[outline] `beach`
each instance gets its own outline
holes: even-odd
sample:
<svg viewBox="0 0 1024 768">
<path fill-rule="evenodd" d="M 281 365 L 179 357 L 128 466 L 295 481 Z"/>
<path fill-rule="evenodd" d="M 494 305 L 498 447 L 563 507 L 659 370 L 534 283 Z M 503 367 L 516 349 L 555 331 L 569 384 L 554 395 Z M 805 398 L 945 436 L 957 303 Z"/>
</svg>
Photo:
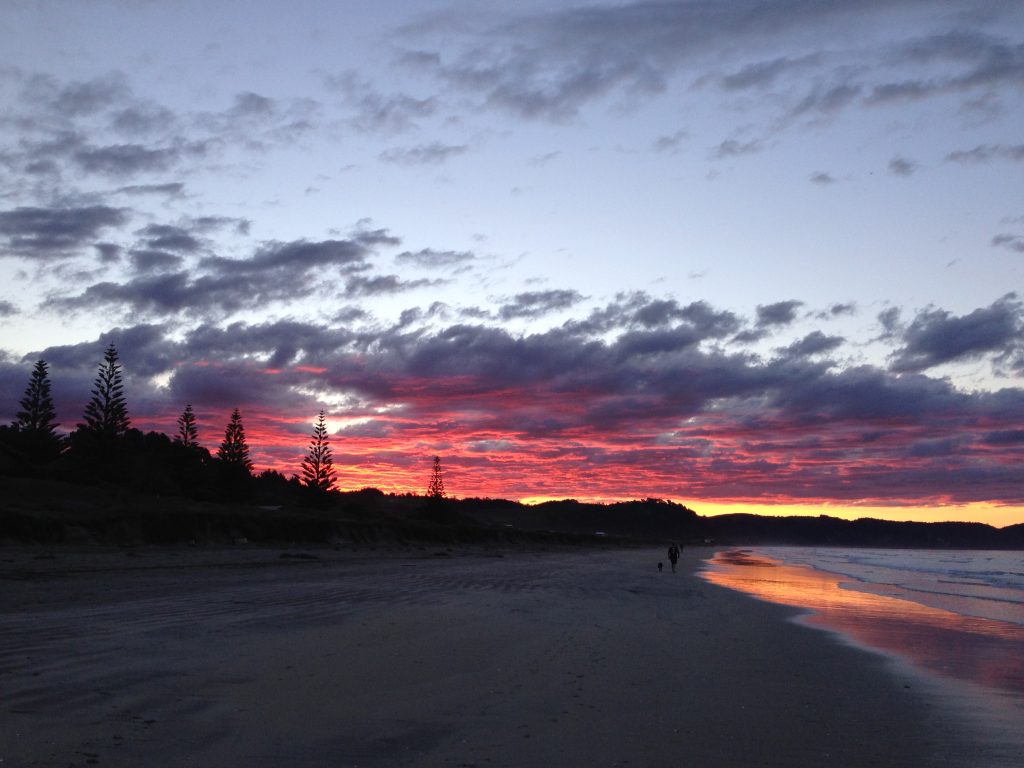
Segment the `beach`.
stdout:
<svg viewBox="0 0 1024 768">
<path fill-rule="evenodd" d="M 1005 757 L 919 677 L 872 653 L 836 641 L 825 633 L 787 620 L 795 612 L 707 582 L 695 574 L 710 551 L 686 549 L 677 574 L 657 571 L 661 550 L 461 551 L 427 547 L 402 550 L 170 549 L 122 550 L 17 548 L 0 549 L 0 758 L 5 766 L 658 766 L 998 766 Z"/>
</svg>

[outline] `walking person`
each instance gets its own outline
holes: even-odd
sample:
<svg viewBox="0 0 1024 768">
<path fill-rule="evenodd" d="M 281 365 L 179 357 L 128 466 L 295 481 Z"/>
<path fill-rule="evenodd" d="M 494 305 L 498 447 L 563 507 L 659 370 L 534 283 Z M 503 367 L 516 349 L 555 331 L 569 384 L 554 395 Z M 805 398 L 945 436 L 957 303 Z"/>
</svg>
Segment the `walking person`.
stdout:
<svg viewBox="0 0 1024 768">
<path fill-rule="evenodd" d="M 680 547 L 674 542 L 672 542 L 669 547 L 667 552 L 671 565 L 672 572 L 676 573 L 677 563 L 680 556 Z"/>
</svg>

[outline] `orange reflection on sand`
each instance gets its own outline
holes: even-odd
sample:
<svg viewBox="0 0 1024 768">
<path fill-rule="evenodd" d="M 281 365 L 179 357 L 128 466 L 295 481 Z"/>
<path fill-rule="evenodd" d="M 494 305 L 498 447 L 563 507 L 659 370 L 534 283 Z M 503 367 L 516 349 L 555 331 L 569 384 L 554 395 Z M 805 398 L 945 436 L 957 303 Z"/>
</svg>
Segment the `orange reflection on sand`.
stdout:
<svg viewBox="0 0 1024 768">
<path fill-rule="evenodd" d="M 847 578 L 801 566 L 793 566 L 745 551 L 717 552 L 702 576 L 709 581 L 775 603 L 802 608 L 812 612 L 803 622 L 842 634 L 857 644 L 899 656 L 930 671 L 1024 696 L 1024 627 L 1016 624 L 966 616 L 904 600 L 860 591 L 842 586 L 853 582 Z"/>
</svg>

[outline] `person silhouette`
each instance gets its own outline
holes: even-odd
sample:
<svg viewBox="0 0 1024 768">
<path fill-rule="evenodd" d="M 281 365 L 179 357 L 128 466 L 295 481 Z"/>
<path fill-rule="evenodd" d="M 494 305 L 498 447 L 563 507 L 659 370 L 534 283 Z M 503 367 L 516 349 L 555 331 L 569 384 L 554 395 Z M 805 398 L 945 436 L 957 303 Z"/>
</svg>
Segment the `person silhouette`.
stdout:
<svg viewBox="0 0 1024 768">
<path fill-rule="evenodd" d="M 680 556 L 680 549 L 674 541 L 669 546 L 667 554 L 671 564 L 672 572 L 676 573 L 677 563 Z"/>
</svg>

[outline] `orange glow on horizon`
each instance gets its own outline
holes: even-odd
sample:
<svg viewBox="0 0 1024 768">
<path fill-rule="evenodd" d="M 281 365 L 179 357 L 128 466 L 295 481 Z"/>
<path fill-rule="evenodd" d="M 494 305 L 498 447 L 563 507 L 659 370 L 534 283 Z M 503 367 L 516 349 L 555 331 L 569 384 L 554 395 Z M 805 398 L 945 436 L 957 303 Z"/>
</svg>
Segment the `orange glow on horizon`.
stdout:
<svg viewBox="0 0 1024 768">
<path fill-rule="evenodd" d="M 348 408 L 334 418 L 339 427 L 330 435 L 338 488 L 353 491 L 372 486 L 386 493 L 425 493 L 434 454 L 441 456 L 447 488 L 454 497 L 507 499 L 529 504 L 568 499 L 591 503 L 612 503 L 654 497 L 682 504 L 703 516 L 743 513 L 765 516 L 827 516 L 851 520 L 862 518 L 922 522 L 977 522 L 999 527 L 1024 523 L 1024 504 L 963 500 L 937 494 L 928 485 L 905 489 L 887 481 L 880 484 L 879 495 L 858 500 L 842 478 L 854 472 L 884 474 L 887 465 L 839 466 L 834 482 L 822 481 L 820 488 L 802 482 L 800 477 L 771 465 L 752 465 L 744 456 L 715 462 L 698 457 L 689 462 L 658 445 L 654 436 L 642 432 L 617 434 L 579 429 L 528 439 L 512 430 L 499 413 L 474 413 L 468 422 L 465 411 L 446 411 L 439 405 L 431 420 L 422 420 L 402 409 Z M 243 406 L 242 417 L 256 472 L 272 469 L 288 477 L 300 474 L 316 414 L 298 415 L 272 412 L 265 404 Z M 231 410 L 197 412 L 201 443 L 215 454 Z M 175 434 L 178 412 L 168 412 L 137 426 Z M 899 492 L 906 496 L 884 496 Z"/>
</svg>

